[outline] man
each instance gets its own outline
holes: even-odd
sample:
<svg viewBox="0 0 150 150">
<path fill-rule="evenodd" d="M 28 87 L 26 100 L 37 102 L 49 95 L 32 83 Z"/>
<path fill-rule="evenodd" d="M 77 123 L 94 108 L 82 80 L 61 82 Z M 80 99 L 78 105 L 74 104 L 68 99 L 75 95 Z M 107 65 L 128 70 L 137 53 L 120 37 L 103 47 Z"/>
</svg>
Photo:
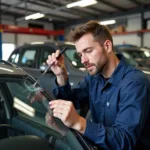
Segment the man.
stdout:
<svg viewBox="0 0 150 150">
<path fill-rule="evenodd" d="M 117 150 L 121 149 L 130 150 L 135 148 L 141 137 L 146 118 L 148 112 L 150 88 L 148 80 L 142 72 L 128 65 L 125 61 L 123 55 L 115 55 L 113 49 L 113 42 L 112 37 L 107 28 L 94 21 L 90 21 L 78 27 L 73 31 L 70 32 L 69 36 L 69 40 L 74 43 L 78 54 L 80 57 L 82 62 L 89 73 L 76 89 L 71 89 L 66 69 L 64 63 L 64 58 L 62 57 L 58 60 L 55 58 L 59 55 L 59 51 L 57 51 L 48 57 L 47 63 L 50 65 L 55 62 L 51 68 L 56 76 L 56 83 L 57 87 L 54 91 L 54 95 L 59 99 L 50 102 L 50 108 L 53 109 L 53 115 L 58 118 L 60 118 L 65 125 L 78 131 L 99 146 L 105 149 Z M 75 108 L 81 108 L 89 102 L 93 121 L 90 121 L 78 115 Z"/>
</svg>

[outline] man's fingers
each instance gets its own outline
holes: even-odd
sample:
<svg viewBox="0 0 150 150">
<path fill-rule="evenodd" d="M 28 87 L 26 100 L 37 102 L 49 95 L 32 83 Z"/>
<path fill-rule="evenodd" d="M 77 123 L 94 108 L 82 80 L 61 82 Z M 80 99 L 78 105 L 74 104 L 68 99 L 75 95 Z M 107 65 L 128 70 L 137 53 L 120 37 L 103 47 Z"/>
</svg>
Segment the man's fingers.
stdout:
<svg viewBox="0 0 150 150">
<path fill-rule="evenodd" d="M 70 111 L 67 111 L 70 109 L 66 108 L 61 108 L 57 107 L 53 109 L 53 115 L 55 113 L 66 114 Z"/>
<path fill-rule="evenodd" d="M 48 65 L 49 65 L 53 64 L 56 60 L 56 58 L 59 54 L 59 51 L 55 52 L 57 53 L 51 53 L 53 54 L 49 55 L 47 61 L 46 61 Z"/>
<path fill-rule="evenodd" d="M 54 112 L 54 109 L 59 109 L 60 113 L 62 110 L 64 112 L 65 111 L 69 111 L 69 107 L 70 108 L 68 105 L 62 104 L 64 105 L 60 104 L 54 104 L 50 105 L 50 108 L 53 109 Z"/>
<path fill-rule="evenodd" d="M 47 61 L 46 61 L 49 66 L 51 63 L 51 55 L 49 55 Z"/>
<path fill-rule="evenodd" d="M 58 50 L 56 50 L 55 56 L 58 57 L 60 55 L 60 51 Z"/>
<path fill-rule="evenodd" d="M 62 114 L 60 113 L 54 113 L 53 116 L 58 118 L 61 119 L 62 119 Z"/>
<path fill-rule="evenodd" d="M 64 100 L 52 100 L 54 101 L 50 101 L 49 104 L 52 105 L 56 104 L 57 106 L 57 104 L 64 105 L 68 105 L 68 106 L 72 105 L 72 102 Z"/>
</svg>

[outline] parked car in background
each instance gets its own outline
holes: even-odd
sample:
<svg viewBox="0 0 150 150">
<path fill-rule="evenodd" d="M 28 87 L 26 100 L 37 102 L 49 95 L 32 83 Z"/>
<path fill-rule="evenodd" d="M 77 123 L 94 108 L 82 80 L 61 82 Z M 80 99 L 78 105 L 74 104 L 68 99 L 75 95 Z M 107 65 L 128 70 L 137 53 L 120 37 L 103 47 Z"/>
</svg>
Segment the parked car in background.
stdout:
<svg viewBox="0 0 150 150">
<path fill-rule="evenodd" d="M 139 65 L 145 67 L 143 66 L 148 67 L 150 68 L 150 50 L 145 48 L 135 47 L 127 47 L 121 46 L 123 47 L 119 46 L 121 47 L 115 46 L 115 49 L 117 49 L 122 52 L 125 52 L 129 54 L 137 61 Z"/>
<path fill-rule="evenodd" d="M 67 46 L 67 50 L 64 54 L 65 58 L 65 62 L 69 77 L 71 86 L 74 87 L 78 84 L 78 82 L 82 80 L 83 78 L 87 73 L 88 72 L 83 72 L 79 70 L 81 69 L 82 71 L 83 66 L 80 61 L 80 59 L 75 50 L 75 46 L 72 44 L 68 42 L 59 42 L 53 41 L 55 42 L 35 42 L 30 44 L 26 44 L 15 49 L 10 56 L 8 60 L 10 62 L 19 66 L 34 77 L 34 78 L 38 79 L 48 66 L 47 67 L 46 61 L 49 55 L 56 51 L 57 49 L 61 50 L 66 46 Z M 52 71 L 50 69 L 45 75 L 40 78 L 40 82 L 44 89 L 45 88 L 48 92 L 52 93 L 52 87 L 54 87 L 55 77 Z"/>
<path fill-rule="evenodd" d="M 45 70 L 47 68 L 46 61 L 49 55 L 56 51 L 58 49 L 62 50 L 65 46 L 67 46 L 68 50 L 64 52 L 65 62 L 67 69 L 70 81 L 70 83 L 74 88 L 78 83 L 78 82 L 82 80 L 87 73 L 87 72 L 82 63 L 81 62 L 80 57 L 77 55 L 75 47 L 72 43 L 66 42 L 62 42 L 54 41 L 52 42 L 35 42 L 30 44 L 26 44 L 15 49 L 10 56 L 8 60 L 10 62 L 19 66 L 30 74 L 35 78 L 38 79 Z M 119 45 L 114 47 L 115 52 L 118 53 L 122 53 L 125 57 L 127 62 L 131 65 L 140 69 L 149 71 L 149 70 L 144 63 L 144 65 L 140 63 L 143 63 L 136 60 L 138 59 L 134 59 L 131 54 L 126 50 L 135 49 L 139 49 L 139 48 L 133 45 L 125 44 L 127 45 Z M 55 85 L 54 83 L 55 81 L 55 76 L 51 70 L 49 70 L 45 75 L 40 78 L 40 82 L 44 89 L 45 89 L 52 94 L 52 90 Z M 135 60 L 138 62 L 136 64 Z"/>
<path fill-rule="evenodd" d="M 138 46 L 137 45 L 129 44 L 119 44 L 115 45 L 116 47 L 123 48 L 137 48 Z"/>
<path fill-rule="evenodd" d="M 114 49 L 116 53 L 121 54 L 123 54 L 127 63 L 136 68 L 142 71 L 146 74 L 147 74 L 147 75 L 150 80 L 150 68 L 146 67 L 148 66 L 144 66 L 140 64 L 138 64 L 140 63 L 136 61 L 132 56 L 133 55 L 131 55 L 125 51 L 121 51 L 118 49 Z"/>
<path fill-rule="evenodd" d="M 0 148 L 2 143 L 3 144 L 8 142 L 2 139 L 17 136 L 35 135 L 47 141 L 51 150 L 55 149 L 56 150 L 93 150 L 95 146 L 90 143 L 87 139 L 83 138 L 77 131 L 71 130 L 64 125 L 58 118 L 53 118 L 53 122 L 50 126 L 45 123 L 45 117 L 48 113 L 52 118 L 52 110 L 48 106 L 49 101 L 53 100 L 53 96 L 51 95 L 42 88 L 39 83 L 33 86 L 36 80 L 28 74 L 23 70 L 14 65 L 2 60 L 0 62 Z M 23 138 L 19 139 L 19 138 L 10 139 L 10 145 L 17 139 L 20 144 L 23 143 Z M 31 140 L 31 144 L 34 142 L 34 140 Z M 30 143 L 28 141 L 26 144 Z M 34 144 L 33 147 L 34 150 Z M 44 146 L 43 149 L 44 150 Z"/>
</svg>

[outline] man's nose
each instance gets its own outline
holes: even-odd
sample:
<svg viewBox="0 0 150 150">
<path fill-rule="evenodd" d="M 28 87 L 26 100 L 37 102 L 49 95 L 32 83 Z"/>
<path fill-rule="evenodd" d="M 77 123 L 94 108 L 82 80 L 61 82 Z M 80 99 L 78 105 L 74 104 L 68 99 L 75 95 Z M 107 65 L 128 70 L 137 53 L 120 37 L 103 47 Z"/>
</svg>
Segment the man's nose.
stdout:
<svg viewBox="0 0 150 150">
<path fill-rule="evenodd" d="M 84 55 L 82 55 L 81 60 L 82 65 L 83 64 L 87 62 L 88 62 L 88 58 Z"/>
</svg>

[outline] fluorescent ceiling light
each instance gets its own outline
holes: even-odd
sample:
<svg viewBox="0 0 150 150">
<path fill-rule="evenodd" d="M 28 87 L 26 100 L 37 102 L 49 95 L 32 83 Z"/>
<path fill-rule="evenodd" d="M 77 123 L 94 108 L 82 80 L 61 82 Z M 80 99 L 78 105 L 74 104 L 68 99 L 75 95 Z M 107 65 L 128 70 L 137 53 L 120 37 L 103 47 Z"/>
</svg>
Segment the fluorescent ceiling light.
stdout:
<svg viewBox="0 0 150 150">
<path fill-rule="evenodd" d="M 25 17 L 25 20 L 28 20 L 33 19 L 33 20 L 41 18 L 45 16 L 45 14 L 40 13 L 36 13 Z"/>
<path fill-rule="evenodd" d="M 114 24 L 117 22 L 114 20 L 107 20 L 109 21 L 104 21 L 100 22 L 101 25 L 105 25 Z"/>
<path fill-rule="evenodd" d="M 77 6 L 84 7 L 95 4 L 98 2 L 95 0 L 79 0 L 81 1 L 74 2 L 67 5 L 65 6 L 68 8 L 74 7 Z"/>
<path fill-rule="evenodd" d="M 44 42 L 34 42 L 30 43 L 31 45 L 40 44 L 44 44 Z"/>
<path fill-rule="evenodd" d="M 85 0 L 82 0 L 80 4 L 79 5 L 80 7 L 84 7 L 95 4 L 98 2 L 95 0 L 87 0 L 89 1 Z"/>
</svg>

